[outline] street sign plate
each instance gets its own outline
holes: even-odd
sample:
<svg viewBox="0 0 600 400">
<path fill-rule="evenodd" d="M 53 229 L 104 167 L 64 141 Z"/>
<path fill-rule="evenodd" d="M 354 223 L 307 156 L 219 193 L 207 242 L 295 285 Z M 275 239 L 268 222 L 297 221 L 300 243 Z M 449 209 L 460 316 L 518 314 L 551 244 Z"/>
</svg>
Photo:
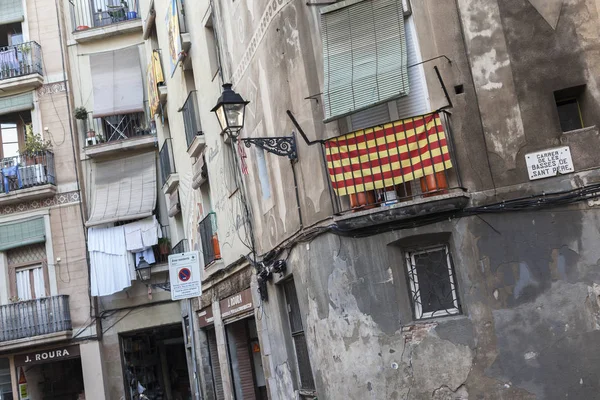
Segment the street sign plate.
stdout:
<svg viewBox="0 0 600 400">
<path fill-rule="evenodd" d="M 173 301 L 197 297 L 202 294 L 201 285 L 201 276 L 199 260 L 199 253 L 196 251 L 189 252 L 171 255 L 168 257 L 169 265 L 169 272 L 171 288 L 171 297 Z"/>
</svg>

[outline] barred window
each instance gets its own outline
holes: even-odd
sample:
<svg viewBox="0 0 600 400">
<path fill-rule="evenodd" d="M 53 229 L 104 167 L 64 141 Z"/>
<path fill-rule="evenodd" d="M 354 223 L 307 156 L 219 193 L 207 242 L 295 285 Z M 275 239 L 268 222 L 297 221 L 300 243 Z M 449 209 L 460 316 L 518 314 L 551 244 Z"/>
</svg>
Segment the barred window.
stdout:
<svg viewBox="0 0 600 400">
<path fill-rule="evenodd" d="M 460 306 L 457 291 L 456 280 L 447 244 L 406 252 L 406 263 L 414 315 L 416 319 L 421 319 L 452 315 L 460 313 Z"/>
</svg>

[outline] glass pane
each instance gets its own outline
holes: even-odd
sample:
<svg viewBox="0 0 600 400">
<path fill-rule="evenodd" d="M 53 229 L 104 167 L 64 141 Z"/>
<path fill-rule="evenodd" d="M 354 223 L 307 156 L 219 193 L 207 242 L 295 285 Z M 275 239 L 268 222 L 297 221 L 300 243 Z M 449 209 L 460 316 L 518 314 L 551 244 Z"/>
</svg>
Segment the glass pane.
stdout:
<svg viewBox="0 0 600 400">
<path fill-rule="evenodd" d="M 442 310 L 446 310 L 455 308 L 453 292 L 454 288 L 452 283 L 448 266 L 448 259 L 445 249 L 441 249 L 413 255 L 418 282 L 418 287 L 421 303 L 423 313 L 433 312 Z"/>
<path fill-rule="evenodd" d="M 3 147 L 3 157 L 5 158 L 10 157 L 14 157 L 19 155 L 19 148 L 18 143 L 4 143 L 2 147 Z"/>
<path fill-rule="evenodd" d="M 18 141 L 18 133 L 16 124 L 10 123 L 4 123 L 0 125 L 2 140 L 3 143 L 16 142 Z"/>
<path fill-rule="evenodd" d="M 576 98 L 575 99 L 557 102 L 557 106 L 561 128 L 563 132 L 565 132 L 583 128 L 581 117 L 579 110 L 579 106 Z"/>
</svg>

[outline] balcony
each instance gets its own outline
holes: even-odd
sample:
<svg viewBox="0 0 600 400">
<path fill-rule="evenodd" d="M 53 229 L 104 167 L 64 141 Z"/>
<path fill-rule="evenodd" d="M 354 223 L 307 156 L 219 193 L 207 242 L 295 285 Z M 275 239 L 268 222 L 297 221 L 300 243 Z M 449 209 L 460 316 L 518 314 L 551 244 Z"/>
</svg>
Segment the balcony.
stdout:
<svg viewBox="0 0 600 400">
<path fill-rule="evenodd" d="M 201 153 L 204 148 L 206 143 L 204 135 L 202 131 L 197 98 L 196 91 L 191 91 L 188 96 L 181 110 L 183 115 L 185 130 L 186 140 L 188 148 L 187 151 L 191 157 L 196 157 Z"/>
<path fill-rule="evenodd" d="M 0 306 L 0 348 L 15 348 L 35 345 L 41 342 L 63 340 L 69 338 L 72 329 L 68 295 L 55 296 L 18 302 Z"/>
<path fill-rule="evenodd" d="M 155 147 L 156 139 L 155 130 L 153 126 L 154 122 L 147 119 L 145 113 L 138 113 L 108 116 L 109 117 L 94 118 L 92 112 L 89 112 L 87 120 L 78 120 L 78 129 L 83 139 L 85 156 L 93 158 L 104 157 L 135 150 L 150 148 Z"/>
<path fill-rule="evenodd" d="M 51 197 L 56 193 L 56 188 L 54 160 L 54 154 L 48 151 L 38 153 L 5 158 L 0 160 L 1 175 L 0 184 L 0 204 L 4 205 Z"/>
<path fill-rule="evenodd" d="M 209 268 L 216 261 L 221 259 L 220 247 L 219 243 L 217 230 L 216 215 L 214 212 L 210 212 L 199 224 L 199 229 L 202 246 L 202 250 L 204 261 L 204 265 L 205 269 Z"/>
<path fill-rule="evenodd" d="M 153 247 L 154 256 L 155 256 L 156 263 L 152 264 L 152 273 L 159 273 L 168 271 L 168 256 L 174 254 L 178 254 L 190 251 L 189 248 L 189 243 L 187 239 L 183 239 L 173 246 L 172 247 L 170 241 L 168 238 L 168 226 L 163 226 L 163 239 L 160 239 L 159 244 Z"/>
<path fill-rule="evenodd" d="M 176 171 L 173 155 L 172 148 L 171 139 L 167 138 L 160 149 L 159 156 L 161 171 L 161 176 L 163 185 L 162 189 L 165 194 L 169 194 L 173 192 L 177 187 L 179 183 L 179 177 Z"/>
<path fill-rule="evenodd" d="M 432 113 L 354 132 L 324 141 L 323 150 L 326 170 L 330 178 L 330 194 L 338 227 L 349 230 L 447 212 L 465 208 L 470 197 L 462 187 L 454 154 L 449 120 L 446 114 Z"/>
<path fill-rule="evenodd" d="M 142 22 L 139 15 L 138 2 L 130 0 L 97 0 L 93 2 L 82 0 L 70 0 L 71 18 L 74 31 L 73 35 L 77 42 L 84 42 L 101 39 L 107 37 L 137 31 L 142 32 Z"/>
<path fill-rule="evenodd" d="M 43 84 L 42 54 L 40 45 L 33 41 L 16 45 L 4 47 L 0 47 L 0 89 L 3 91 L 18 91 L 35 89 Z"/>
</svg>

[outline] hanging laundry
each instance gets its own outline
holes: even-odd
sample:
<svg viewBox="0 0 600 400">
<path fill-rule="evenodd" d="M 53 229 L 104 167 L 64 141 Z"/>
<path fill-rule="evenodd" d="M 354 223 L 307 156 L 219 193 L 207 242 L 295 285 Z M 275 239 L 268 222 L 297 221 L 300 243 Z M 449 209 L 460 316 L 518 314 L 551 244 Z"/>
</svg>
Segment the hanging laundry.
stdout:
<svg viewBox="0 0 600 400">
<path fill-rule="evenodd" d="M 135 275 L 132 256 L 127 250 L 125 243 L 125 231 L 122 225 L 117 227 L 103 228 L 88 228 L 88 250 L 90 255 L 91 289 L 92 296 L 104 296 L 113 294 L 131 286 L 131 281 L 135 279 Z"/>
<path fill-rule="evenodd" d="M 124 225 L 126 247 L 128 251 L 135 253 L 140 252 L 153 246 L 158 244 L 158 239 L 162 237 L 162 233 L 160 227 L 160 225 L 154 216 L 152 216 L 147 218 Z"/>
</svg>

